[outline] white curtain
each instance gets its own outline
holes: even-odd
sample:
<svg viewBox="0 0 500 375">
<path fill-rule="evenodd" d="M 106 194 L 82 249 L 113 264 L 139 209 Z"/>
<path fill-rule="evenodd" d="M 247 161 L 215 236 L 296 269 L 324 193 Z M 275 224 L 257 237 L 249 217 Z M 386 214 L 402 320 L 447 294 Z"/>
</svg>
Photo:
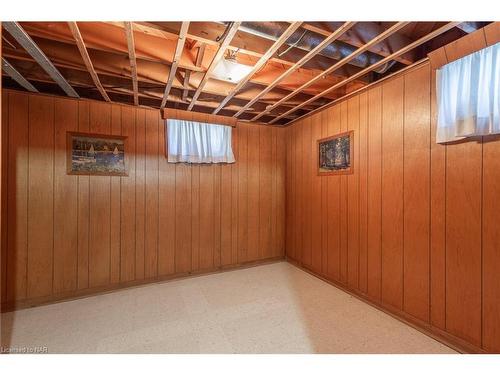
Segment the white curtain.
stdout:
<svg viewBox="0 0 500 375">
<path fill-rule="evenodd" d="M 175 163 L 179 162 L 194 163 L 234 163 L 235 159 L 232 149 L 232 127 L 228 126 L 191 121 L 168 119 L 166 122 L 167 129 L 166 133 L 168 149 L 168 162 Z"/>
<path fill-rule="evenodd" d="M 437 143 L 449 142 L 471 136 L 495 134 L 500 133 L 500 42 L 446 65 L 437 71 L 437 90 L 438 114 Z"/>
</svg>

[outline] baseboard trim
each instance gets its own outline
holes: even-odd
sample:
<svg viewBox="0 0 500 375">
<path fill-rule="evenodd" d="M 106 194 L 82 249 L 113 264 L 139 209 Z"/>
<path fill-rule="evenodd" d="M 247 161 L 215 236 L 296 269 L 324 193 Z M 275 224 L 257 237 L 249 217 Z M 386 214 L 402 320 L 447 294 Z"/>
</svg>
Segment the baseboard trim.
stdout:
<svg viewBox="0 0 500 375">
<path fill-rule="evenodd" d="M 3 313 L 40 306 L 46 305 L 54 303 L 63 302 L 99 295 L 110 293 L 116 291 L 140 287 L 150 284 L 156 284 L 179 280 L 206 275 L 214 274 L 249 268 L 261 265 L 279 262 L 285 260 L 284 256 L 263 259 L 228 265 L 224 265 L 216 268 L 179 273 L 161 276 L 153 278 L 118 283 L 61 293 L 43 297 L 39 297 L 17 301 L 5 302 L 1 303 L 1 312 Z"/>
<path fill-rule="evenodd" d="M 469 343 L 462 339 L 457 337 L 415 317 L 391 306 L 378 301 L 365 294 L 350 288 L 346 285 L 334 280 L 329 279 L 326 275 L 319 274 L 302 263 L 285 255 L 285 260 L 289 263 L 306 272 L 360 300 L 406 324 L 439 342 L 460 353 L 467 354 L 488 354 L 490 353 L 481 348 Z"/>
</svg>

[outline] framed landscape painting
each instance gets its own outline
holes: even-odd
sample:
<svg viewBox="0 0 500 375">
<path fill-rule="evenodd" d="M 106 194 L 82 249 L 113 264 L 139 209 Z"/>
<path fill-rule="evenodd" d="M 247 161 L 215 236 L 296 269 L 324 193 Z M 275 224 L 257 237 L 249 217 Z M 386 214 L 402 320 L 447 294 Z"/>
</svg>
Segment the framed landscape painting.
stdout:
<svg viewBox="0 0 500 375">
<path fill-rule="evenodd" d="M 67 132 L 67 174 L 86 175 L 127 176 L 127 171 L 125 163 L 125 139 L 128 137 L 85 133 Z"/>
<path fill-rule="evenodd" d="M 329 137 L 321 139 L 317 141 L 318 147 L 318 175 L 326 175 L 349 174 L 353 173 L 353 131 L 349 131 Z"/>
</svg>

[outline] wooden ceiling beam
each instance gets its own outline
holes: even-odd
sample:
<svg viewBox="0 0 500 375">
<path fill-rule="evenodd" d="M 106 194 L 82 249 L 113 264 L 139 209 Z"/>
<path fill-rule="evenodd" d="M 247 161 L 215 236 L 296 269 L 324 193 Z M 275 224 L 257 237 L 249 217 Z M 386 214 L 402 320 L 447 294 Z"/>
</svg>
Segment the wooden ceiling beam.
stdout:
<svg viewBox="0 0 500 375">
<path fill-rule="evenodd" d="M 283 73 L 278 77 L 255 97 L 249 102 L 238 112 L 234 116 L 235 118 L 239 116 L 246 111 L 256 102 L 275 87 L 282 81 L 289 76 L 322 50 L 325 48 L 355 24 L 355 22 L 345 22 L 342 26 L 332 33 L 331 33 L 319 44 L 308 53 L 300 60 Z"/>
<path fill-rule="evenodd" d="M 242 22 L 233 22 L 226 30 L 226 34 L 223 41 L 221 43 L 218 50 L 211 63 L 204 75 L 187 109 L 191 110 L 195 104 L 205 85 L 219 61 L 223 58 L 226 51 L 230 43 L 237 31 L 241 23 Z"/>
<path fill-rule="evenodd" d="M 151 93 L 146 90 L 142 90 L 139 94 L 139 98 L 146 98 L 157 101 L 157 105 L 152 108 L 160 108 L 162 97 L 162 95 L 158 93 Z M 124 95 L 133 98 L 134 94 L 133 90 L 122 88 L 111 88 L 107 89 L 109 95 L 113 94 Z M 80 82 L 71 82 L 73 86 L 78 88 L 81 90 L 88 90 L 88 92 L 98 92 L 96 87 L 90 81 L 87 85 Z M 219 101 L 198 101 L 196 105 L 197 106 L 209 109 L 211 111 L 219 105 Z M 30 77 L 30 81 L 41 83 L 41 84 L 56 85 L 50 78 Z M 187 104 L 180 97 L 170 93 L 168 100 L 168 102 L 179 104 Z M 236 112 L 242 107 L 235 104 L 227 107 L 223 109 L 232 112 Z M 100 93 L 96 96 L 91 95 L 90 99 L 99 99 Z M 296 117 L 288 116 L 284 118 L 288 120 L 292 120 Z M 54 90 L 46 93 L 55 94 Z M 314 110 L 315 108 L 311 106 L 310 110 Z M 83 94 L 82 92 L 82 97 L 88 97 Z M 35 87 L 35 92 L 39 92 Z M 123 103 L 129 103 L 127 100 Z"/>
<path fill-rule="evenodd" d="M 72 33 L 85 65 L 96 87 L 103 97 L 107 102 L 111 102 L 110 98 L 104 89 L 95 70 L 89 55 L 82 36 L 76 22 L 68 22 L 68 25 Z"/>
<path fill-rule="evenodd" d="M 187 70 L 185 71 L 184 82 L 184 87 L 182 97 L 182 101 L 187 101 L 187 97 L 189 92 L 189 82 L 191 74 L 191 70 Z M 206 44 L 202 43 L 201 44 L 198 48 L 195 64 L 198 67 L 200 67 L 202 62 L 203 58 L 205 52 Z"/>
<path fill-rule="evenodd" d="M 51 23 L 56 25 L 45 32 L 42 32 L 49 27 L 44 24 L 32 23 L 26 24 L 25 30 L 31 35 L 42 50 L 47 51 L 47 56 L 56 64 L 58 57 L 76 64 L 81 58 L 73 36 L 65 21 L 64 23 Z M 92 46 L 102 46 L 108 44 L 104 43 L 99 44 L 96 38 L 99 24 L 93 29 L 86 23 L 82 24 L 78 23 L 79 28 L 95 69 L 100 76 L 104 70 L 98 68 L 103 65 L 102 61 L 109 61 L 111 66 L 106 67 L 104 71 L 116 71 L 114 67 L 119 68 L 120 72 L 129 72 L 129 62 L 122 57 L 128 57 L 128 50 L 126 41 L 123 37 L 123 23 L 119 31 L 119 35 L 115 35 L 109 45 L 117 46 L 122 38 L 124 53 L 116 50 L 93 48 Z M 158 70 L 165 70 L 165 76 L 158 79 L 165 83 L 165 77 L 168 77 L 168 70 L 159 67 L 169 66 L 175 51 L 176 43 L 172 43 L 171 39 L 160 52 L 156 50 L 146 49 L 138 44 L 139 40 L 138 32 L 134 27 L 134 36 L 138 75 L 141 75 L 141 66 L 145 67 L 154 64 L 158 64 Z M 303 69 L 298 69 L 286 79 L 281 82 L 277 87 L 289 91 L 294 89 L 331 65 L 331 59 L 322 58 L 321 64 L 325 63 L 322 69 L 312 69 L 308 66 Z M 192 78 L 194 72 L 204 72 L 210 63 L 217 50 L 214 46 L 207 46 L 204 57 L 202 67 L 195 67 L 196 51 L 189 51 L 186 44 L 177 71 L 189 69 Z M 250 79 L 249 83 L 267 86 L 288 67 L 271 61 Z M 357 73 L 361 69 L 347 64 L 332 74 L 326 79 L 321 81 L 321 87 L 310 87 L 308 93 L 312 95 L 350 75 Z M 240 63 L 253 66 L 256 60 L 252 57 L 239 53 L 238 55 Z M 7 48 L 9 54 L 21 55 L 21 49 L 16 49 Z M 303 57 L 307 52 L 301 50 L 298 56 Z M 151 58 L 152 55 L 161 56 L 160 60 Z M 143 74 L 150 75 L 143 68 Z M 49 38 L 39 35 L 51 35 Z M 156 43 L 162 42 L 157 37 Z M 110 28 L 105 23 L 104 28 Z M 140 57 L 137 51 L 142 51 Z M 65 40 L 56 40 L 60 37 Z M 231 91 L 229 90 L 224 94 L 226 95 Z M 116 25 L 111 28 L 116 30 Z M 142 39 L 146 37 L 142 35 Z"/>
<path fill-rule="evenodd" d="M 297 106 L 274 118 L 269 124 L 271 124 L 286 116 L 311 103 L 332 91 L 337 89 L 360 76 L 368 73 L 380 66 L 409 51 L 415 48 L 441 34 L 455 27 L 460 22 L 451 22 L 420 38 L 376 63 L 366 68 L 357 74 L 347 78 L 343 81 L 338 83 L 307 100 Z"/>
<path fill-rule="evenodd" d="M 256 73 L 263 67 L 274 54 L 289 38 L 300 26 L 302 22 L 292 22 L 290 25 L 261 58 L 257 62 L 252 69 L 231 91 L 222 101 L 218 107 L 212 112 L 215 116 L 243 87 L 253 76 Z"/>
<path fill-rule="evenodd" d="M 181 28 L 179 33 L 179 37 L 173 59 L 168 79 L 166 85 L 164 94 L 160 108 L 162 109 L 165 107 L 173 82 L 182 53 L 186 40 L 186 35 L 188 31 L 190 22 L 189 21 L 185 21 L 181 23 Z"/>
<path fill-rule="evenodd" d="M 13 79 L 20 85 L 27 90 L 31 92 L 39 92 L 33 85 L 6 60 L 2 57 L 2 70 Z"/>
<path fill-rule="evenodd" d="M 78 98 L 79 96 L 54 65 L 45 54 L 25 31 L 18 22 L 4 22 L 3 26 L 12 36 L 33 58 L 62 89 L 70 97 Z"/>
<path fill-rule="evenodd" d="M 101 60 L 97 60 L 93 55 L 94 68 L 99 75 L 104 88 L 108 91 L 115 87 L 131 87 L 130 76 L 122 73 L 128 66 L 128 61 L 124 61 L 113 70 L 114 63 L 110 66 L 101 64 Z M 163 77 L 168 76 L 169 72 L 164 66 L 145 61 L 145 66 L 138 64 L 138 79 L 139 87 L 145 90 L 149 87 L 153 87 L 157 90 L 164 91 Z M 55 64 L 67 78 L 68 82 L 72 85 L 78 82 L 87 82 L 92 83 L 85 66 L 78 55 L 70 53 L 72 60 L 66 61 L 58 56 L 51 58 Z M 25 58 L 24 54 L 19 55 L 10 50 L 4 50 L 4 58 L 10 58 L 11 64 L 29 80 L 35 75 L 46 74 L 37 64 L 29 55 Z M 205 96 L 224 96 L 230 91 L 225 87 L 232 87 L 229 83 L 213 80 L 209 80 L 202 92 Z M 250 87 L 235 95 L 234 99 L 242 102 L 239 109 L 261 91 L 264 85 L 255 83 Z M 270 105 L 291 91 L 281 90 L 273 91 L 260 100 L 263 105 Z M 191 77 L 190 94 L 194 91 L 203 77 L 202 73 L 193 73 Z M 297 95 L 296 100 L 286 103 L 285 107 L 290 108 L 304 100 L 308 99 L 310 94 Z M 184 90 L 182 80 L 178 81 L 177 76 L 171 89 Z M 333 94 L 330 99 L 334 99 L 344 94 L 341 92 Z M 264 108 L 259 108 L 255 114 L 260 112 Z M 337 82 L 335 81 L 323 88 Z"/>
<path fill-rule="evenodd" d="M 252 34 L 242 30 L 238 30 L 227 50 L 237 51 L 240 56 L 248 56 L 260 58 L 271 46 L 274 42 L 272 39 Z M 217 22 L 200 22 L 196 21 L 191 23 L 188 35 L 188 39 L 203 43 L 213 48 L 219 46 L 215 40 L 217 36 L 221 35 L 225 28 L 224 24 Z M 136 22 L 132 24 L 137 30 L 146 33 L 163 32 L 170 37 L 176 34 L 178 29 L 175 22 Z M 309 51 L 295 47 L 281 57 L 276 55 L 271 58 L 270 62 L 287 67 L 294 65 L 300 58 Z M 309 61 L 309 66 L 315 65 L 314 70 L 323 70 L 336 61 L 332 58 L 319 54 Z M 361 69 L 354 65 L 349 65 L 345 70 L 347 71 Z"/>
<path fill-rule="evenodd" d="M 124 21 L 126 39 L 127 41 L 128 53 L 131 71 L 132 80 L 134 95 L 134 103 L 136 106 L 139 105 L 138 94 L 138 85 L 137 70 L 137 66 L 135 50 L 135 45 L 133 31 L 131 22 L 127 21 L 125 23 Z"/>
<path fill-rule="evenodd" d="M 368 49 L 396 32 L 408 24 L 410 22 L 397 22 L 391 27 L 375 37 L 367 43 L 360 47 L 351 54 L 340 60 L 322 73 L 313 78 L 275 103 L 263 112 L 252 119 L 252 121 L 255 121 L 281 104 L 321 79 L 347 63 Z M 381 66 L 380 62 L 385 60 L 384 58 L 374 65 L 372 65 L 374 70 L 377 66 Z"/>
</svg>

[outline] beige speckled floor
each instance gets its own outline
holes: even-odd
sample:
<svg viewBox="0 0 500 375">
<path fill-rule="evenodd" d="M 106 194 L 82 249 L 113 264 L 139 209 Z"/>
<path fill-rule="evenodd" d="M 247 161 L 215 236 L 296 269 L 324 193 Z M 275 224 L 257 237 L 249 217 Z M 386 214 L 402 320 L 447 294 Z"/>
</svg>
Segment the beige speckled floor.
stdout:
<svg viewBox="0 0 500 375">
<path fill-rule="evenodd" d="M 2 335 L 11 336 L 11 347 L 46 346 L 50 353 L 305 353 L 454 353 L 454 351 L 410 327 L 324 282 L 285 262 L 281 262 L 251 268 L 145 286 L 87 298 L 8 313 L 2 316 Z"/>
</svg>

